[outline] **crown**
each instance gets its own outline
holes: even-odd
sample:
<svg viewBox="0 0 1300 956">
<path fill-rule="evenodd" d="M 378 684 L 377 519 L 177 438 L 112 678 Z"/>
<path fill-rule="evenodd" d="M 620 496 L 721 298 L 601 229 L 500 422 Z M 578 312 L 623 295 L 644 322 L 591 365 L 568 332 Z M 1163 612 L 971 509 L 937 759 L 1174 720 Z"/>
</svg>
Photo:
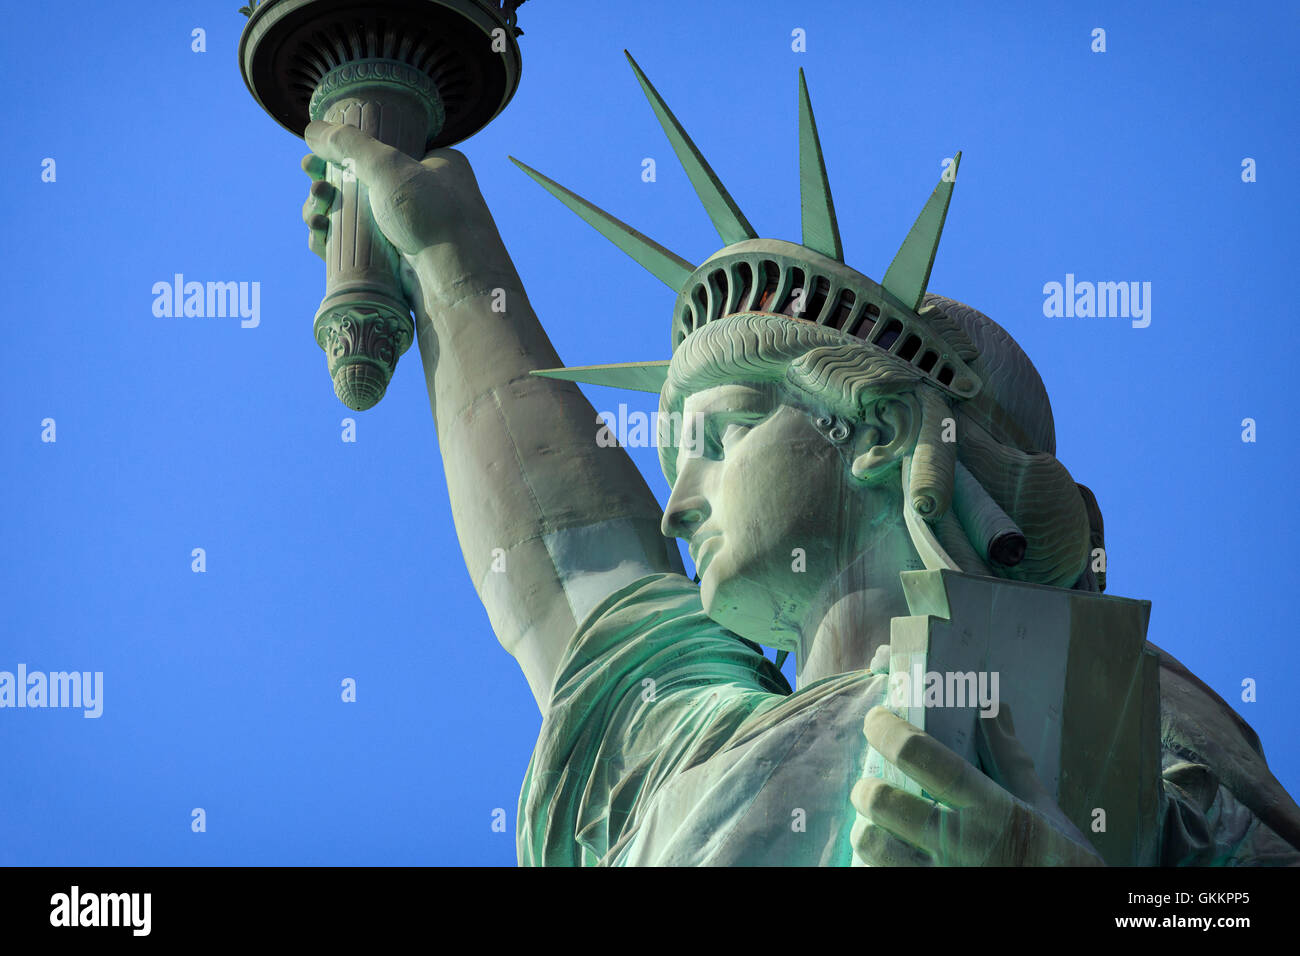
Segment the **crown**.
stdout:
<svg viewBox="0 0 1300 956">
<path fill-rule="evenodd" d="M 803 69 L 798 76 L 798 125 L 802 244 L 760 237 L 636 61 L 624 50 L 638 81 L 725 246 L 698 267 L 512 156 L 510 160 L 565 205 L 677 293 L 672 330 L 673 352 L 690 333 L 725 316 L 746 312 L 774 314 L 839 330 L 910 365 L 922 378 L 954 400 L 965 402 L 994 432 L 1025 448 L 1032 447 L 1016 422 L 982 388 L 982 379 L 943 334 L 919 314 L 944 226 L 961 157 L 958 151 L 921 211 L 879 283 L 846 265 L 830 186 Z M 669 359 L 536 370 L 531 374 L 558 379 L 659 393 L 666 381 Z"/>
</svg>

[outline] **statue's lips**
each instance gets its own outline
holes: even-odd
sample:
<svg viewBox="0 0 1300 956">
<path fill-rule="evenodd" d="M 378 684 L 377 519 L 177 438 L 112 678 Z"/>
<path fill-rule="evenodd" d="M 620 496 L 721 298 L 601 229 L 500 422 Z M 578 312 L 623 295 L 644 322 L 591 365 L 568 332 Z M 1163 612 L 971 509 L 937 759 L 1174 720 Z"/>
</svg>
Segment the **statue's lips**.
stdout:
<svg viewBox="0 0 1300 956">
<path fill-rule="evenodd" d="M 698 542 L 694 542 L 687 548 L 697 568 L 697 576 L 702 577 L 712 559 L 712 555 L 717 547 L 709 548 L 710 544 L 720 538 L 720 533 L 715 532 L 703 538 Z"/>
</svg>

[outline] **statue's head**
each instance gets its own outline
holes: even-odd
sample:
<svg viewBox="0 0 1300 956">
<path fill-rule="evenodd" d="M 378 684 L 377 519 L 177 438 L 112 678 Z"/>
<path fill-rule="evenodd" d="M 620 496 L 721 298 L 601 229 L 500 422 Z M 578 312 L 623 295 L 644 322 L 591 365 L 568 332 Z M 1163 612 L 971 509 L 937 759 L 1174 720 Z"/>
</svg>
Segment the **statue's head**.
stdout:
<svg viewBox="0 0 1300 956">
<path fill-rule="evenodd" d="M 664 534 L 684 538 L 699 570 L 704 608 L 719 622 L 753 640 L 782 647 L 829 583 L 851 573 L 860 586 L 898 587 L 898 571 L 941 566 L 1060 587 L 1097 588 L 1086 561 L 1101 522 L 1089 497 L 1055 458 L 1051 408 L 1034 366 L 1008 335 L 987 317 L 953 301 L 929 295 L 916 318 L 967 362 L 1003 415 L 1018 424 L 1014 440 L 984 413 L 934 386 L 930 377 L 892 352 L 837 330 L 777 313 L 740 312 L 708 323 L 686 337 L 671 361 L 661 396 L 660 462 L 672 489 L 663 520 Z"/>
<path fill-rule="evenodd" d="M 879 283 L 846 265 L 807 88 L 800 73 L 799 120 L 803 244 L 760 238 L 635 62 L 638 78 L 726 246 L 699 266 L 693 265 L 533 170 L 524 170 L 676 291 L 672 360 L 549 370 L 538 375 L 660 392 L 660 465 L 673 488 L 663 521 L 664 534 L 684 538 L 700 572 L 703 604 L 711 616 L 751 640 L 782 647 L 834 581 L 866 589 L 902 589 L 897 572 L 913 568 L 948 568 L 1058 587 L 1099 590 L 1104 581 L 1087 569 L 1089 552 L 1100 543 L 1101 518 L 1091 494 L 1057 461 L 1051 409 L 1045 389 L 1031 362 L 1006 332 L 980 312 L 926 291 L 961 157 L 957 153 Z"/>
</svg>

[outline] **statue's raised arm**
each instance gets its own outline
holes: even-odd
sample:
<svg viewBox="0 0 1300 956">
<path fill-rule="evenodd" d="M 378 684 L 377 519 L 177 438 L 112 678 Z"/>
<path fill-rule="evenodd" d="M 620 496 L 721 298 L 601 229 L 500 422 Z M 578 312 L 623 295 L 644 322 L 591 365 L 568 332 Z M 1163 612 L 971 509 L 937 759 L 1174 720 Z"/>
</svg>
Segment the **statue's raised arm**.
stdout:
<svg viewBox="0 0 1300 956">
<path fill-rule="evenodd" d="M 500 642 L 518 661 L 541 708 L 545 710 L 558 661 L 578 623 L 597 602 L 622 585 L 652 572 L 681 571 L 680 558 L 660 532 L 661 509 L 625 450 L 598 445 L 596 412 L 575 384 L 531 376 L 530 371 L 562 365 L 532 308 L 465 157 L 453 149 L 434 150 L 420 163 L 352 127 L 313 122 L 305 136 L 314 153 L 303 164 L 315 182 L 304 210 L 313 249 L 321 255 L 335 191 L 324 178 L 326 161 L 347 170 L 368 187 L 375 222 L 404 258 L 405 286 L 417 319 L 416 329 L 457 532 L 470 575 Z"/>
</svg>

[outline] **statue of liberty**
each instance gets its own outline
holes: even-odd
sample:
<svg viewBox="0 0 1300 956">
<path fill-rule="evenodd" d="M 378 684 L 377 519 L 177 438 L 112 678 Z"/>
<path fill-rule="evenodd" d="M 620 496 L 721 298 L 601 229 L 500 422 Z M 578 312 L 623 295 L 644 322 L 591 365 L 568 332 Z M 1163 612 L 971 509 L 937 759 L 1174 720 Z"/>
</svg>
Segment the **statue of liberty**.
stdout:
<svg viewBox="0 0 1300 956">
<path fill-rule="evenodd" d="M 1096 865 L 1105 862 L 1086 820 L 1066 815 L 1006 706 L 979 722 L 973 761 L 888 707 L 901 621 L 915 618 L 920 574 L 941 573 L 988 594 L 1016 592 L 1070 610 L 1069 627 L 1082 629 L 1103 597 L 1101 508 L 1056 457 L 1052 410 L 1037 371 L 1009 334 L 984 314 L 926 290 L 959 165 L 952 163 L 879 283 L 846 265 L 808 91 L 800 74 L 798 119 L 803 242 L 761 238 L 636 63 L 636 75 L 725 245 L 696 266 L 521 163 L 523 170 L 675 291 L 671 359 L 565 369 L 535 315 L 463 154 L 438 148 L 419 162 L 349 126 L 313 122 L 304 167 L 315 181 L 304 210 L 313 249 L 322 254 L 336 191 L 325 177 L 330 165 L 349 169 L 368 189 L 376 224 L 400 256 L 458 533 L 468 570 L 501 645 L 517 659 L 545 718 L 520 796 L 517 841 L 523 865 Z M 1300 809 L 1269 772 L 1255 734 L 1222 700 L 1170 656 L 1146 645 L 1160 710 L 1148 723 L 1159 748 L 1149 795 L 1154 831 L 1133 861 L 1149 865 L 1300 864 Z M 672 492 L 662 511 L 624 449 L 598 439 L 600 422 L 576 381 L 658 392 L 661 465 Z M 795 654 L 796 690 L 761 649 Z M 671 537 L 686 541 L 699 581 L 686 577 Z M 871 754 L 894 774 L 871 772 Z M 1120 686 L 1114 700 L 1138 699 Z"/>
</svg>

